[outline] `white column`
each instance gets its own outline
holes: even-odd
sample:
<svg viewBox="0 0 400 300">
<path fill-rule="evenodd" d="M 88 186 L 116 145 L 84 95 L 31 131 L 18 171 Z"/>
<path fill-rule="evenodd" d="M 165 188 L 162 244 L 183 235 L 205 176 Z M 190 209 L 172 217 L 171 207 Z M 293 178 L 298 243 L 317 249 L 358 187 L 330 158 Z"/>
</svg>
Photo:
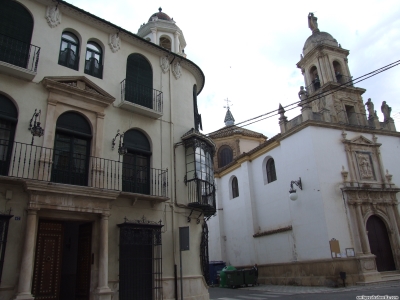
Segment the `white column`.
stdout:
<svg viewBox="0 0 400 300">
<path fill-rule="evenodd" d="M 34 262 L 36 230 L 37 224 L 37 209 L 28 209 L 27 213 L 27 217 L 25 237 L 24 246 L 22 254 L 21 267 L 19 277 L 18 288 L 17 293 L 16 300 L 25 299 L 34 299 L 33 295 L 31 294 Z"/>
<path fill-rule="evenodd" d="M 153 34 L 153 38 L 152 42 L 158 45 L 159 44 L 157 38 L 157 28 L 151 28 L 152 34 Z"/>
<path fill-rule="evenodd" d="M 107 291 L 105 292 L 111 291 L 108 286 L 108 222 L 109 214 L 102 214 L 100 222 L 100 235 L 99 239 L 100 243 L 99 248 L 99 266 L 98 289 L 100 291 Z"/>
<path fill-rule="evenodd" d="M 174 34 L 175 42 L 175 47 L 174 45 L 175 49 L 174 52 L 177 53 L 179 53 L 179 38 L 180 34 L 177 30 Z"/>
</svg>

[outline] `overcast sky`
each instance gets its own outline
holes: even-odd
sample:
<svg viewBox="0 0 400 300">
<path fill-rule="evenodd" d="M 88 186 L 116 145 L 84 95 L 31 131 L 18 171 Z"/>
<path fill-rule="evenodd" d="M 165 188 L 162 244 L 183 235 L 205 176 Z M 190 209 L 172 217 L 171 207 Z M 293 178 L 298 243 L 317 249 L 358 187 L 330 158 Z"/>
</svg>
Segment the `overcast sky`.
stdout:
<svg viewBox="0 0 400 300">
<path fill-rule="evenodd" d="M 161 6 L 164 12 L 174 19 L 184 34 L 187 44 L 185 51 L 187 57 L 199 66 L 205 74 L 205 87 L 198 98 L 199 111 L 202 115 L 204 133 L 208 133 L 223 127 L 226 110 L 224 99 L 232 100 L 231 111 L 237 123 L 276 109 L 280 103 L 284 106 L 298 100 L 299 87 L 304 84 L 300 69 L 296 67 L 306 39 L 311 35 L 307 17 L 309 12 L 313 12 L 318 19 L 319 30 L 329 33 L 341 44 L 342 48 L 350 50 L 349 65 L 351 75 L 356 78 L 400 59 L 400 0 L 331 1 L 295 1 L 211 1 L 150 0 L 142 1 L 120 0 L 67 0 L 72 4 L 128 30 L 136 34 L 140 24 L 147 22 L 150 16 Z M 383 117 L 380 107 L 383 100 L 392 108 L 392 115 L 395 119 L 398 132 L 400 129 L 400 65 L 389 70 L 355 85 L 367 90 L 363 96 L 364 104 L 371 97 L 381 121 Z M 254 124 L 245 128 L 261 132 L 270 138 L 279 132 L 278 116 Z M 301 113 L 299 108 L 286 113 L 289 119 Z"/>
</svg>

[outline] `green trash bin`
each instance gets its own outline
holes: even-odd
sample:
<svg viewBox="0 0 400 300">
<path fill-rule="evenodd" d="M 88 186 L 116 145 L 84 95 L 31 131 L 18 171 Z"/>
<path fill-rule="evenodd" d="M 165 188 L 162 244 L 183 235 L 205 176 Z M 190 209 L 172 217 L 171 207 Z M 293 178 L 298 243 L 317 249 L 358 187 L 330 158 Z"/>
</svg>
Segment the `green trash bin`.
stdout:
<svg viewBox="0 0 400 300">
<path fill-rule="evenodd" d="M 226 271 L 225 273 L 227 277 L 227 285 L 231 288 L 236 288 L 241 286 L 244 285 L 244 274 L 242 270 L 233 270 L 231 271 Z"/>
<path fill-rule="evenodd" d="M 242 270 L 244 275 L 244 283 L 246 286 L 251 285 L 253 286 L 256 285 L 257 281 L 257 277 L 256 274 L 255 269 L 251 268 L 253 269 L 246 269 Z"/>
<path fill-rule="evenodd" d="M 227 283 L 227 277 L 226 272 L 229 271 L 236 270 L 236 268 L 232 266 L 227 266 L 223 268 L 220 273 L 220 283 L 219 287 L 224 288 L 229 287 Z"/>
</svg>

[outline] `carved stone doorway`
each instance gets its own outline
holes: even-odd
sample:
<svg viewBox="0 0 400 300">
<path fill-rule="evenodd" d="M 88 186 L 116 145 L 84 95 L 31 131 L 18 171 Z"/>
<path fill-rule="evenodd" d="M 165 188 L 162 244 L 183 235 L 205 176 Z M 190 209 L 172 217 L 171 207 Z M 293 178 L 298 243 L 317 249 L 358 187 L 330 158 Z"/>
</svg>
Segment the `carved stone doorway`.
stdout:
<svg viewBox="0 0 400 300">
<path fill-rule="evenodd" d="M 91 255 L 92 223 L 70 222 L 66 222 L 40 219 L 39 221 L 34 269 L 34 275 L 32 287 L 32 293 L 36 299 L 57 300 L 89 300 L 90 292 Z"/>
<path fill-rule="evenodd" d="M 382 219 L 375 215 L 372 215 L 367 222 L 367 226 L 368 236 L 371 252 L 376 256 L 376 260 L 377 270 L 380 272 L 396 270 L 391 246 L 386 226 Z"/>
</svg>

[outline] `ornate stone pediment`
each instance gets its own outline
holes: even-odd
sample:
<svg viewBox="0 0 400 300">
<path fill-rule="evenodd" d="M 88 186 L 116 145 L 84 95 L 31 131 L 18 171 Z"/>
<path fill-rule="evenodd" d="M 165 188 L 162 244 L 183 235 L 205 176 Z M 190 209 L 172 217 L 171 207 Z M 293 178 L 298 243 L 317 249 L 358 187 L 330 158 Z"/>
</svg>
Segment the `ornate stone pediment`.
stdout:
<svg viewBox="0 0 400 300">
<path fill-rule="evenodd" d="M 75 99 L 84 99 L 85 102 L 88 102 L 97 106 L 106 107 L 113 103 L 115 100 L 115 98 L 97 85 L 93 82 L 84 76 L 66 76 L 64 77 L 45 77 L 42 82 L 45 87 L 50 91 L 55 93 L 62 94 Z"/>
<path fill-rule="evenodd" d="M 356 144 L 371 145 L 375 145 L 375 143 L 361 135 L 361 136 L 349 141 L 350 144 Z"/>
<path fill-rule="evenodd" d="M 386 183 L 385 177 L 383 171 L 384 170 L 379 148 L 381 144 L 376 142 L 377 138 L 373 135 L 373 141 L 361 135 L 350 140 L 346 139 L 346 134 L 342 133 L 343 138 L 342 141 L 345 145 L 345 149 L 347 156 L 350 174 L 350 185 L 356 184 L 371 185 L 377 184 L 380 185 Z"/>
</svg>

